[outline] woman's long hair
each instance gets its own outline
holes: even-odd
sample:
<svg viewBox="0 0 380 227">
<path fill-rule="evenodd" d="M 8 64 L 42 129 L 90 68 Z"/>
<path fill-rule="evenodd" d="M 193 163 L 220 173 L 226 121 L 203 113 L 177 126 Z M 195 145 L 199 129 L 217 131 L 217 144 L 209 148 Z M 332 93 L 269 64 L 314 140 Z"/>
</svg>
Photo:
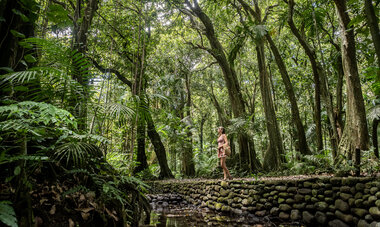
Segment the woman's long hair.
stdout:
<svg viewBox="0 0 380 227">
<path fill-rule="evenodd" d="M 225 134 L 225 128 L 221 126 L 218 128 L 221 129 L 221 134 Z"/>
</svg>

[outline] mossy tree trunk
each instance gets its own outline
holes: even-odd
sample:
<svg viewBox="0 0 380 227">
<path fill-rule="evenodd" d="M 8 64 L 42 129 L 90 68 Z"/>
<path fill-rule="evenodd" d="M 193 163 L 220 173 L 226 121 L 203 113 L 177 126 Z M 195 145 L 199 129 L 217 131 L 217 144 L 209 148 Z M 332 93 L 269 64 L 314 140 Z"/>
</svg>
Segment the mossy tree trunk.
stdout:
<svg viewBox="0 0 380 227">
<path fill-rule="evenodd" d="M 353 27 L 349 26 L 350 20 L 347 10 L 346 1 L 344 0 L 334 0 L 338 13 L 341 30 L 341 43 L 343 67 L 344 73 L 346 80 L 346 91 L 347 95 L 346 114 L 346 124 L 341 141 L 339 145 L 339 159 L 338 163 L 343 160 L 355 160 L 355 150 L 367 150 L 369 145 L 369 139 L 364 102 L 358 70 L 356 58 L 355 36 Z M 341 159 L 342 156 L 346 158 Z"/>
<path fill-rule="evenodd" d="M 267 69 L 265 58 L 265 51 L 264 44 L 265 36 L 256 35 L 255 37 L 250 31 L 251 38 L 255 41 L 257 58 L 258 59 L 259 73 L 260 88 L 264 109 L 266 122 L 266 126 L 268 134 L 269 140 L 268 150 L 265 154 L 263 167 L 267 170 L 275 170 L 280 168 L 281 163 L 285 162 L 284 151 L 283 147 L 282 138 L 276 116 L 274 104 L 272 95 L 272 91 L 270 81 L 270 76 Z M 263 23 L 261 15 L 261 11 L 258 5 L 258 1 L 254 1 L 254 9 L 249 6 L 246 2 L 242 0 L 238 0 L 243 7 L 247 14 L 251 16 L 256 25 L 262 25 Z"/>
</svg>

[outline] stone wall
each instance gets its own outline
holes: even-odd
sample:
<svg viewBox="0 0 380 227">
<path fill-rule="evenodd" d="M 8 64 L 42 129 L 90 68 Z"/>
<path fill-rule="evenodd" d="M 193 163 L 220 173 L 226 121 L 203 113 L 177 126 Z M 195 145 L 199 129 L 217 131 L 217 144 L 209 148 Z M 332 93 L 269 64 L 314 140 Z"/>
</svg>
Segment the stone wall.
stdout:
<svg viewBox="0 0 380 227">
<path fill-rule="evenodd" d="M 250 214 L 260 217 L 278 218 L 287 222 L 300 222 L 309 226 L 313 225 L 320 226 L 375 226 L 380 219 L 380 178 L 358 178 L 350 177 L 346 178 L 330 177 L 323 177 L 319 178 L 315 178 L 292 180 L 268 180 L 264 181 L 248 180 L 242 180 L 222 181 L 218 180 L 196 181 L 160 181 L 150 182 L 152 189 L 159 193 L 177 193 L 182 195 L 188 202 L 201 207 L 207 207 L 213 210 L 241 215 Z"/>
</svg>

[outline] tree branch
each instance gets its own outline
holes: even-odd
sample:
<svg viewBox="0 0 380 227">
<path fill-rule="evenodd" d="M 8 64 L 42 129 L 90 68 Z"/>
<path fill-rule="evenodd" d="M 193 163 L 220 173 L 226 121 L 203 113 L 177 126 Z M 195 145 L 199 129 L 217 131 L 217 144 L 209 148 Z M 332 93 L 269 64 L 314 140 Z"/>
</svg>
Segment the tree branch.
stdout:
<svg viewBox="0 0 380 227">
<path fill-rule="evenodd" d="M 95 59 L 89 58 L 92 62 L 95 67 L 100 71 L 104 73 L 108 73 L 109 72 L 115 74 L 119 80 L 121 80 L 124 84 L 128 85 L 132 90 L 132 82 L 130 81 L 117 70 L 115 69 L 109 68 L 105 68 L 101 66 L 100 65 Z"/>
<path fill-rule="evenodd" d="M 274 8 L 278 6 L 278 4 L 274 5 L 272 5 L 267 7 L 265 11 L 265 15 L 262 21 L 265 22 L 266 22 L 267 19 L 270 14 Z"/>
</svg>

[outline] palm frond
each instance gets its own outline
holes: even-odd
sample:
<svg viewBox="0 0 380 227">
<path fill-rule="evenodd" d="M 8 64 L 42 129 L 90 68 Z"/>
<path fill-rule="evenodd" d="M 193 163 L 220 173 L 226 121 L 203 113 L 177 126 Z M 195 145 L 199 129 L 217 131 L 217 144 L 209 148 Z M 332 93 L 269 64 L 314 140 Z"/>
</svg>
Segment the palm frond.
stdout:
<svg viewBox="0 0 380 227">
<path fill-rule="evenodd" d="M 98 147 L 92 144 L 91 144 L 84 142 L 80 142 L 74 141 L 76 142 L 71 142 L 65 143 L 57 147 L 57 148 L 53 155 L 55 160 L 59 162 L 64 161 L 65 161 L 65 166 L 68 167 L 73 165 L 74 166 L 80 167 L 84 165 L 88 160 L 91 154 L 92 155 L 97 155 L 101 153 Z"/>
</svg>

